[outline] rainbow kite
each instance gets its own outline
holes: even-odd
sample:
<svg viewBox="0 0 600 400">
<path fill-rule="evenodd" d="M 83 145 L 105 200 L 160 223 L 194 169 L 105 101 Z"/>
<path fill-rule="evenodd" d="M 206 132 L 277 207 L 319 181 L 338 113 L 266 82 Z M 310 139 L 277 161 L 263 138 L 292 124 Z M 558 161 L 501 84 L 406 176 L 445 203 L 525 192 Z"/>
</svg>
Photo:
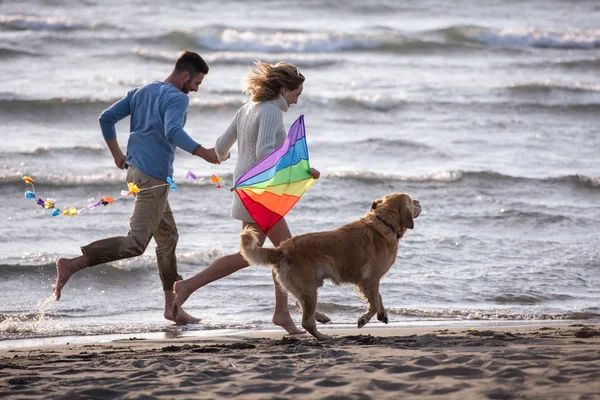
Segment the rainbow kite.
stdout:
<svg viewBox="0 0 600 400">
<path fill-rule="evenodd" d="M 248 212 L 259 226 L 265 233 L 283 218 L 286 214 L 315 181 L 310 174 L 310 167 L 305 134 L 304 117 L 300 116 L 290 128 L 288 135 L 282 146 L 251 168 L 237 180 L 236 184 L 231 190 L 237 193 Z"/>
</svg>

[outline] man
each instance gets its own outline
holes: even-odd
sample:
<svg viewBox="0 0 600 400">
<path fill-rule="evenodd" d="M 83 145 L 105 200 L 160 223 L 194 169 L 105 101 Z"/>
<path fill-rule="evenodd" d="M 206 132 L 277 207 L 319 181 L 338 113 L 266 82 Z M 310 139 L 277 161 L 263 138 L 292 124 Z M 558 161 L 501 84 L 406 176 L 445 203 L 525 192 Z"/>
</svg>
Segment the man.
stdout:
<svg viewBox="0 0 600 400">
<path fill-rule="evenodd" d="M 219 163 L 214 148 L 206 149 L 196 142 L 184 131 L 189 101 L 187 94 L 191 91 L 196 92 L 210 68 L 197 53 L 186 51 L 177 60 L 173 71 L 163 82 L 157 81 L 133 90 L 102 113 L 100 120 L 101 131 L 118 168 L 127 170 L 127 182 L 133 182 L 141 189 L 163 184 L 172 176 L 175 151 L 178 147 L 211 163 Z M 157 244 L 156 251 L 158 268 L 165 296 L 165 318 L 178 323 L 196 323 L 200 321 L 186 313 L 173 314 L 174 302 L 173 283 L 179 279 L 175 253 L 178 237 L 176 225 L 168 201 L 169 185 L 137 192 L 127 235 L 99 240 L 81 248 L 83 255 L 71 259 L 59 258 L 56 263 L 57 277 L 54 289 L 56 301 L 60 299 L 62 288 L 73 274 L 87 267 L 136 256 L 143 254 L 153 236 Z M 122 152 L 116 138 L 115 124 L 130 114 L 130 132 L 126 156 Z"/>
</svg>

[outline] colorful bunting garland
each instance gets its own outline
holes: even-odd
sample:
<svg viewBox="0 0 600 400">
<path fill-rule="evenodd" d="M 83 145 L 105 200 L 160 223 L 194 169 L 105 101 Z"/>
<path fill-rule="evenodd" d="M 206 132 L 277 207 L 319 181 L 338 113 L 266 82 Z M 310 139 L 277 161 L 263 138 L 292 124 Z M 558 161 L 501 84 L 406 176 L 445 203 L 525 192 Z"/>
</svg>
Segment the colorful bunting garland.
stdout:
<svg viewBox="0 0 600 400">
<path fill-rule="evenodd" d="M 56 207 L 56 200 L 49 198 L 44 199 L 40 197 L 36 197 L 34 184 L 35 180 L 27 175 L 22 178 L 26 183 L 31 185 L 31 190 L 25 192 L 25 198 L 35 200 L 36 204 L 45 209 L 51 210 L 50 215 L 53 216 L 63 215 L 71 217 L 84 213 L 85 208 L 78 208 L 74 206 L 61 210 Z M 177 191 L 177 184 L 169 177 L 166 179 L 167 183 L 141 189 L 132 182 L 128 182 L 127 186 L 127 190 L 122 190 L 119 197 L 115 198 L 104 196 L 98 201 L 87 206 L 87 210 L 94 210 L 100 205 L 105 206 L 127 196 L 152 189 L 165 186 L 169 186 L 171 191 Z M 215 184 L 217 188 L 221 187 L 220 183 L 223 179 L 212 175 L 211 182 Z M 198 180 L 195 174 L 189 171 L 186 176 L 190 180 Z"/>
<path fill-rule="evenodd" d="M 220 183 L 224 180 L 224 179 L 213 174 L 211 177 L 211 183 L 215 184 L 216 188 L 226 187 L 228 187 Z M 188 171 L 186 175 L 186 178 L 191 181 L 195 181 L 199 179 L 197 177 L 192 171 Z"/>
</svg>

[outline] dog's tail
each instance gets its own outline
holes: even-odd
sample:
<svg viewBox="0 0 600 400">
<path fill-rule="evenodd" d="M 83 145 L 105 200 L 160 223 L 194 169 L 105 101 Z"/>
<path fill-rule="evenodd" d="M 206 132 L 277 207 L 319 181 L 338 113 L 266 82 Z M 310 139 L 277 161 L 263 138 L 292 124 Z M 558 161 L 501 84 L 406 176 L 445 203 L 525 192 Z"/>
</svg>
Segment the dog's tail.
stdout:
<svg viewBox="0 0 600 400">
<path fill-rule="evenodd" d="M 248 263 L 258 265 L 265 265 L 278 267 L 283 257 L 282 251 L 276 248 L 264 248 L 259 246 L 258 232 L 256 230 L 247 227 L 242 230 L 240 241 L 241 254 Z"/>
</svg>

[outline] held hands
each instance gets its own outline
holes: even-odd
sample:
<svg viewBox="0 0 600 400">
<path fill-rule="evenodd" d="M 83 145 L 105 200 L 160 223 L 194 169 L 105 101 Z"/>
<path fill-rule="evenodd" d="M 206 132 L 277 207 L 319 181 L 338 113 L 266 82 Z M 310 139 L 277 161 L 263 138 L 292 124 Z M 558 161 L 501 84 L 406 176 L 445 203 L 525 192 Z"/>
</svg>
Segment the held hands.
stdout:
<svg viewBox="0 0 600 400">
<path fill-rule="evenodd" d="M 194 150 L 193 154 L 202 158 L 208 162 L 214 164 L 220 164 L 216 152 L 214 148 L 207 149 L 201 146 L 199 146 Z"/>
<path fill-rule="evenodd" d="M 313 168 L 310 169 L 310 176 L 311 174 L 312 178 L 317 179 L 320 177 L 320 172 L 317 170 Z"/>
</svg>

